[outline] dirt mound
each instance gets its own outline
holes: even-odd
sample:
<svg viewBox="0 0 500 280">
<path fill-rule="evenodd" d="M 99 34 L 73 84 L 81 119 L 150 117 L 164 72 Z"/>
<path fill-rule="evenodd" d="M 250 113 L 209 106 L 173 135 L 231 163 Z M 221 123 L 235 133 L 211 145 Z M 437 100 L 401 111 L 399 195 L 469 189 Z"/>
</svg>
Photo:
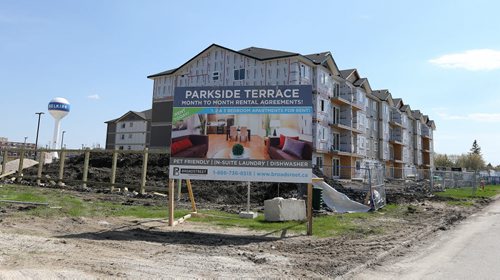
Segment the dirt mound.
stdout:
<svg viewBox="0 0 500 280">
<path fill-rule="evenodd" d="M 83 191 L 108 192 L 110 187 L 98 183 L 109 183 L 111 176 L 112 154 L 103 152 L 101 153 L 92 153 L 89 159 L 89 168 L 87 177 L 88 187 L 83 189 L 79 181 L 83 179 L 84 154 L 69 157 L 65 160 L 64 181 L 67 188 Z M 200 202 L 227 204 L 241 204 L 246 202 L 247 190 L 246 183 L 226 181 L 208 181 L 198 180 L 192 182 L 193 190 L 196 200 Z M 144 157 L 140 154 L 118 154 L 116 182 L 118 187 L 127 186 L 130 191 L 139 191 L 140 181 Z M 286 198 L 299 198 L 304 192 L 306 185 L 286 183 L 268 183 L 252 182 L 251 187 L 251 203 L 262 205 L 264 200 L 280 196 Z M 146 177 L 146 192 L 158 192 L 167 193 L 169 157 L 165 155 L 151 154 L 148 157 L 148 165 Z M 59 162 L 44 165 L 43 178 L 47 186 L 55 187 L 59 173 Z M 31 185 L 35 184 L 38 166 L 25 169 L 23 183 Z M 184 182 L 181 196 L 183 200 L 189 199 Z"/>
</svg>

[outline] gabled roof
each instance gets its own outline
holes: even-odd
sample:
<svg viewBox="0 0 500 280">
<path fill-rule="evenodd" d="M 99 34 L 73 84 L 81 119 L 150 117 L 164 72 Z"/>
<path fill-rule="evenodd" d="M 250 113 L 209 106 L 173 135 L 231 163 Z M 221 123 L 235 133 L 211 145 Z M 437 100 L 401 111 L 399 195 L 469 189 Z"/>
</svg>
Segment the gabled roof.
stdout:
<svg viewBox="0 0 500 280">
<path fill-rule="evenodd" d="M 343 69 L 345 70 L 340 70 L 340 73 L 342 78 L 346 79 L 358 70 L 354 69 Z"/>
<path fill-rule="evenodd" d="M 374 90 L 373 89 L 372 94 L 378 98 L 382 101 L 386 101 L 390 96 L 390 92 L 386 89 L 381 89 L 383 90 Z"/>
<path fill-rule="evenodd" d="M 247 48 L 239 51 L 233 50 L 216 44 L 212 44 L 205 49 L 177 68 L 165 71 L 147 76 L 147 78 L 152 78 L 160 76 L 172 74 L 176 72 L 184 66 L 190 63 L 190 62 L 209 49 L 213 47 L 217 47 L 235 53 L 255 59 L 262 61 L 273 59 L 288 57 L 297 56 L 301 54 L 289 52 L 276 50 L 267 49 L 254 47 Z"/>
<path fill-rule="evenodd" d="M 285 51 L 275 50 L 262 48 L 252 47 L 248 47 L 250 48 L 243 49 L 237 52 L 238 53 L 260 60 L 265 60 L 274 59 L 299 55 L 298 53 L 294 53 Z"/>
<path fill-rule="evenodd" d="M 400 111 L 405 112 L 408 116 L 409 117 L 413 119 L 414 119 L 410 106 L 411 105 L 406 104 L 402 106 L 401 105 Z"/>
<path fill-rule="evenodd" d="M 139 112 L 135 111 L 129 111 L 120 117 L 112 120 L 107 121 L 104 123 L 114 123 L 118 122 L 123 119 L 131 115 L 132 114 L 134 114 L 138 116 L 144 120 L 151 120 L 152 116 L 152 109 L 150 109 L 143 111 Z"/>
<path fill-rule="evenodd" d="M 423 115 L 422 114 L 419 110 L 412 110 L 412 114 L 414 118 L 419 119 L 421 119 Z"/>
<path fill-rule="evenodd" d="M 172 69 L 165 71 L 155 74 L 148 76 L 148 78 L 156 77 L 159 76 L 168 75 L 173 73 L 179 69 L 180 68 L 176 68 Z"/>
<path fill-rule="evenodd" d="M 384 101 L 388 102 L 390 106 L 394 106 L 394 102 L 391 94 L 388 89 L 384 89 L 380 90 L 375 90 L 371 93 L 382 101 Z"/>
<path fill-rule="evenodd" d="M 398 108 L 404 105 L 402 99 L 400 98 L 393 98 L 394 105 L 397 109 Z"/>
<path fill-rule="evenodd" d="M 369 81 L 365 78 L 361 78 L 357 80 L 354 82 L 355 87 L 356 86 L 361 86 L 366 82 L 367 82 Z"/>
<path fill-rule="evenodd" d="M 139 112 L 135 111 L 131 111 L 133 112 L 140 116 L 144 119 L 146 120 L 151 119 L 152 115 L 152 109 L 150 109 L 143 111 Z"/>
<path fill-rule="evenodd" d="M 432 120 L 428 120 L 427 125 L 433 129 L 434 131 L 436 128 L 436 126 L 434 121 Z"/>
<path fill-rule="evenodd" d="M 340 71 L 331 53 L 332 52 L 326 51 L 328 52 L 324 52 L 313 54 L 305 55 L 303 56 L 312 62 L 317 65 L 322 65 L 326 67 L 335 75 L 340 76 Z"/>
<path fill-rule="evenodd" d="M 410 110 L 411 113 L 411 110 L 409 105 L 404 105 L 402 106 L 401 106 L 400 110 L 403 111 L 405 111 Z"/>
<path fill-rule="evenodd" d="M 422 116 L 424 123 L 427 123 L 429 119 L 428 115 L 423 115 L 423 118 Z"/>
<path fill-rule="evenodd" d="M 330 52 L 323 52 L 319 53 L 306 55 L 303 56 L 305 57 L 312 61 L 313 63 L 318 64 L 323 64 L 327 59 L 329 55 L 330 57 Z"/>
</svg>

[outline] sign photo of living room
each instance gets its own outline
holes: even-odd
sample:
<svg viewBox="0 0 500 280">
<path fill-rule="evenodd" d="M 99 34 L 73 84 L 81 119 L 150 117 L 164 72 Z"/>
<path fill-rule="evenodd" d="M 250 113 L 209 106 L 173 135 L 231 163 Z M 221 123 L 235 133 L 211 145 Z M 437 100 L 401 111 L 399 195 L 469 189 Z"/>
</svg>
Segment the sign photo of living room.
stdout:
<svg viewBox="0 0 500 280">
<path fill-rule="evenodd" d="M 313 148 L 312 139 L 312 110 L 311 101 L 303 98 L 311 98 L 310 87 L 297 86 L 297 99 L 268 99 L 264 94 L 253 96 L 245 96 L 246 87 L 224 87 L 232 90 L 230 99 L 204 99 L 199 103 L 195 100 L 183 103 L 188 95 L 213 92 L 211 88 L 181 88 L 176 91 L 173 114 L 171 152 L 171 175 L 175 178 L 196 178 L 228 180 L 267 181 L 284 181 L 278 177 L 286 176 L 285 181 L 297 182 L 296 176 L 305 179 L 310 178 Z M 292 90 L 285 87 L 278 88 L 274 87 L 259 87 L 258 90 L 271 89 L 273 93 L 286 90 L 291 94 Z M 287 174 L 279 172 L 290 172 L 293 171 L 300 172 Z"/>
</svg>

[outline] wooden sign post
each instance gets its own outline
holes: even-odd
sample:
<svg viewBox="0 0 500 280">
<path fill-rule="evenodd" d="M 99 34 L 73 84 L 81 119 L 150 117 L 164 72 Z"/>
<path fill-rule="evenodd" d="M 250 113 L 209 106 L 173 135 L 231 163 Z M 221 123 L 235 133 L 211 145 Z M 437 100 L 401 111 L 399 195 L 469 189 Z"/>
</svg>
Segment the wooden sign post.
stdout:
<svg viewBox="0 0 500 280">
<path fill-rule="evenodd" d="M 192 216 L 189 214 L 181 218 L 177 221 L 174 221 L 175 204 L 174 200 L 175 190 L 174 192 L 175 186 L 175 180 L 173 179 L 169 179 L 168 188 L 168 225 L 170 226 L 174 226 L 178 223 L 182 222 L 188 218 Z M 197 210 L 192 189 L 192 187 L 190 179 L 186 179 L 186 183 L 188 191 L 188 193 L 192 208 L 192 213 L 197 213 Z M 182 180 L 179 179 L 179 184 L 181 185 L 182 184 Z"/>
</svg>

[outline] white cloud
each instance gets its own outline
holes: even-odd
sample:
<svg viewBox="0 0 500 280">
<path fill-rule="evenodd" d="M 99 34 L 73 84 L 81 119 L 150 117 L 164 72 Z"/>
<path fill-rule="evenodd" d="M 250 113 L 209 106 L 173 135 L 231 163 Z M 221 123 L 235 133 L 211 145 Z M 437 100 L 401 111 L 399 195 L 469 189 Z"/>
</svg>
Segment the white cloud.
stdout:
<svg viewBox="0 0 500 280">
<path fill-rule="evenodd" d="M 448 121 L 465 120 L 467 121 L 484 122 L 490 123 L 495 122 L 493 123 L 499 122 L 500 124 L 500 113 L 473 113 L 462 115 L 458 115 L 450 114 L 446 108 L 435 108 L 433 109 L 437 116 L 444 120 Z"/>
<path fill-rule="evenodd" d="M 500 50 L 484 49 L 476 49 L 474 50 L 469 50 L 462 52 L 458 53 L 454 53 L 443 55 L 439 57 L 429 60 L 429 62 L 440 67 L 444 68 L 448 68 L 463 69 L 473 71 L 489 70 L 493 70 L 500 69 Z"/>
<path fill-rule="evenodd" d="M 95 100 L 99 100 L 100 98 L 101 97 L 97 94 L 95 94 L 87 96 L 87 98 Z"/>
</svg>

